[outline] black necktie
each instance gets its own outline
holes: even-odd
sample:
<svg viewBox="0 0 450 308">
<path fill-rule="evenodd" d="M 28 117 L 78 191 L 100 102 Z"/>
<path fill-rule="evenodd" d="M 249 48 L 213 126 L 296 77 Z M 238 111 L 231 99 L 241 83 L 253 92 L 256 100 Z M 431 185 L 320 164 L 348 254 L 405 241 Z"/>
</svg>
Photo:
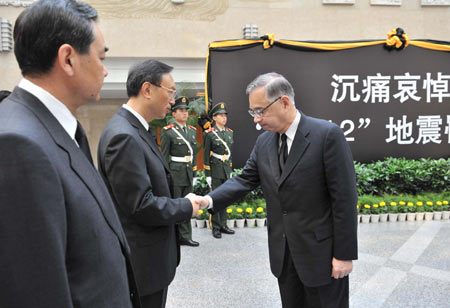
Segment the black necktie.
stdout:
<svg viewBox="0 0 450 308">
<path fill-rule="evenodd" d="M 279 158 L 280 172 L 282 173 L 283 170 L 288 156 L 287 137 L 285 134 L 282 134 L 281 137 L 281 141 L 282 141 L 279 154 Z"/>
<path fill-rule="evenodd" d="M 149 126 L 148 131 L 150 134 L 152 138 L 152 139 L 157 146 L 157 140 L 155 132 L 153 131 L 151 127 L 150 128 Z"/>
<path fill-rule="evenodd" d="M 92 164 L 93 164 L 93 162 L 87 138 L 84 130 L 79 122 L 77 120 L 77 127 L 75 135 L 75 138 L 78 144 L 80 149 Z"/>
</svg>

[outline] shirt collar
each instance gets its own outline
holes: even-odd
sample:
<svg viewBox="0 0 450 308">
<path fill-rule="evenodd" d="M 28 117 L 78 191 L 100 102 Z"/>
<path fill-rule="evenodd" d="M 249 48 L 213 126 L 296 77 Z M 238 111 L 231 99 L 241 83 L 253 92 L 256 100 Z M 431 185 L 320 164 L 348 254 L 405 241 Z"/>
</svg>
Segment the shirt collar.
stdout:
<svg viewBox="0 0 450 308">
<path fill-rule="evenodd" d="M 296 115 L 294 120 L 291 124 L 288 129 L 285 133 L 288 139 L 292 140 L 290 141 L 294 140 L 297 129 L 300 122 L 301 116 L 300 112 L 297 109 L 296 111 Z"/>
<path fill-rule="evenodd" d="M 186 125 L 182 125 L 179 123 L 175 121 L 176 126 L 177 124 L 182 130 L 185 126 L 186 128 Z"/>
<path fill-rule="evenodd" d="M 224 131 L 225 130 L 225 126 L 223 129 L 219 128 L 216 124 L 215 127 L 215 129 L 220 132 Z"/>
<path fill-rule="evenodd" d="M 148 132 L 149 129 L 149 125 L 147 121 L 136 111 L 133 108 L 126 104 L 123 104 L 122 107 L 132 113 L 139 121 Z"/>
<path fill-rule="evenodd" d="M 72 139 L 75 139 L 75 134 L 77 126 L 77 120 L 67 107 L 60 101 L 51 94 L 42 88 L 28 80 L 23 78 L 17 86 L 21 88 L 30 93 L 39 99 L 43 104 L 57 120 Z"/>
</svg>

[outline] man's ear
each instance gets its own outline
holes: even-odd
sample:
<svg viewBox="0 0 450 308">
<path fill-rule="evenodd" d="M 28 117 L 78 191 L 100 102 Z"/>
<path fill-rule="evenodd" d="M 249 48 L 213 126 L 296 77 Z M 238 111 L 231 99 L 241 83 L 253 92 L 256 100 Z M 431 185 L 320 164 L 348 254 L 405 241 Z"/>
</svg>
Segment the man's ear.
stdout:
<svg viewBox="0 0 450 308">
<path fill-rule="evenodd" d="M 152 84 L 151 83 L 146 81 L 142 84 L 140 92 L 145 98 L 150 98 L 152 94 L 153 90 Z"/>
<path fill-rule="evenodd" d="M 66 75 L 70 77 L 74 76 L 74 66 L 78 60 L 77 55 L 77 54 L 72 46 L 68 44 L 62 44 L 58 50 L 57 57 L 55 61 L 55 65 L 57 65 Z"/>
<path fill-rule="evenodd" d="M 282 96 L 280 99 L 282 103 L 284 108 L 288 108 L 289 107 L 291 103 L 290 104 L 290 100 L 288 96 Z"/>
</svg>

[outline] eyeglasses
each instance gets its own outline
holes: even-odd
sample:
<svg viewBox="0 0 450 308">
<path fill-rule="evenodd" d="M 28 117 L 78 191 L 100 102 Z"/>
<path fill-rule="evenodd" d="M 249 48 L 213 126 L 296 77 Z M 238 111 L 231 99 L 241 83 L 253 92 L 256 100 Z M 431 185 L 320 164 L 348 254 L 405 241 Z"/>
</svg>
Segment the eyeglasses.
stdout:
<svg viewBox="0 0 450 308">
<path fill-rule="evenodd" d="M 282 96 L 280 96 L 270 103 L 270 104 L 263 108 L 259 108 L 254 110 L 253 109 L 249 109 L 248 112 L 252 117 L 262 117 L 264 112 L 272 105 L 276 102 L 280 100 Z"/>
<path fill-rule="evenodd" d="M 177 93 L 176 90 L 171 89 L 163 86 L 161 85 L 153 84 L 154 86 L 165 89 L 166 90 L 170 93 L 172 99 L 175 99 L 177 97 Z"/>
</svg>

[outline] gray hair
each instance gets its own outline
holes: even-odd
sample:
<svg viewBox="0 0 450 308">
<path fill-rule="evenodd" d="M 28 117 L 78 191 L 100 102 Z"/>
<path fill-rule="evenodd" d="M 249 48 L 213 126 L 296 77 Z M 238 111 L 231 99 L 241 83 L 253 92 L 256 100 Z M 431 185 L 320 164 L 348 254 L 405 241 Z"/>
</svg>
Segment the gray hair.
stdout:
<svg viewBox="0 0 450 308">
<path fill-rule="evenodd" d="M 286 78 L 280 74 L 273 72 L 260 75 L 249 84 L 246 89 L 246 94 L 248 95 L 255 90 L 259 88 L 264 87 L 266 92 L 266 98 L 270 101 L 284 95 L 289 97 L 291 104 L 295 106 L 295 102 L 294 100 L 295 94 L 292 86 Z"/>
</svg>

